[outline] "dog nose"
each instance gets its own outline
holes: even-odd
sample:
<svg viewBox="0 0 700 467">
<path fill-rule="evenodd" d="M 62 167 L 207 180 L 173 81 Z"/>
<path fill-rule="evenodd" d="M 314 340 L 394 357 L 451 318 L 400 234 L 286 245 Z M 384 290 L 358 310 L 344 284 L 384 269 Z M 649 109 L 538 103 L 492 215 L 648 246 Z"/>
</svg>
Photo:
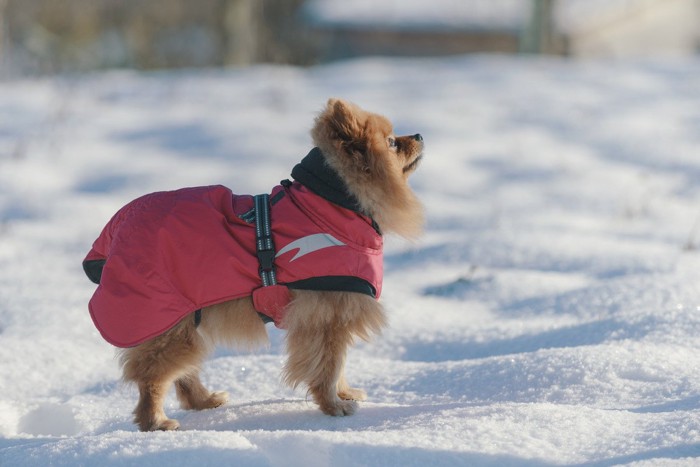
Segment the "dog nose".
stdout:
<svg viewBox="0 0 700 467">
<path fill-rule="evenodd" d="M 413 134 L 413 138 L 417 141 L 423 141 L 423 137 L 419 134 L 415 134 L 414 136 Z"/>
</svg>

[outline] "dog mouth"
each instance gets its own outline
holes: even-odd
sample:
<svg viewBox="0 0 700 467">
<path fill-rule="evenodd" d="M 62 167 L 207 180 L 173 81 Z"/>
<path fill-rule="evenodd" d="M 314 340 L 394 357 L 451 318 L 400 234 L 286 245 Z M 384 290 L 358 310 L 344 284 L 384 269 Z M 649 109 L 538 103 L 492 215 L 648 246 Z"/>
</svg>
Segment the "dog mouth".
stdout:
<svg viewBox="0 0 700 467">
<path fill-rule="evenodd" d="M 403 173 L 406 174 L 415 170 L 422 159 L 424 155 L 420 154 L 411 162 L 403 168 Z"/>
</svg>

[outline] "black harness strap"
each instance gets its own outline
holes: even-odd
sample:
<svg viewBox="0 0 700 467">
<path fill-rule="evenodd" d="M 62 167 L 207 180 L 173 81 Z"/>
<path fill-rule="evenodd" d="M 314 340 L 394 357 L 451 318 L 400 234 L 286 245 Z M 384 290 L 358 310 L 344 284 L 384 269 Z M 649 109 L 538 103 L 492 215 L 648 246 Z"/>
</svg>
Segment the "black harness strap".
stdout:
<svg viewBox="0 0 700 467">
<path fill-rule="evenodd" d="M 254 222 L 256 230 L 256 253 L 259 264 L 259 273 L 263 287 L 277 284 L 276 272 L 274 266 L 275 250 L 272 238 L 270 211 L 271 200 L 269 194 L 254 195 L 254 208 L 239 217 L 246 222 Z M 201 322 L 201 309 L 194 312 L 195 326 L 198 326 Z M 259 313 L 264 322 L 268 322 L 272 321 L 268 316 Z M 272 201 L 273 204 L 283 197 L 278 195 Z"/>
<path fill-rule="evenodd" d="M 255 208 L 256 242 L 256 252 L 259 263 L 259 272 L 263 286 L 277 285 L 276 275 L 274 265 L 275 250 L 272 238 L 270 212 L 270 198 L 268 194 L 263 194 L 254 196 Z"/>
<path fill-rule="evenodd" d="M 254 203 L 254 207 L 247 212 L 238 217 L 250 224 L 254 223 L 256 230 L 256 255 L 258 259 L 259 267 L 259 273 L 261 280 L 263 286 L 268 286 L 277 285 L 277 279 L 274 265 L 275 251 L 274 245 L 272 237 L 270 211 L 270 207 L 282 199 L 286 192 L 281 191 L 272 198 L 267 194 L 257 195 L 253 197 Z M 263 313 L 257 312 L 265 324 L 274 321 L 269 317 Z"/>
</svg>

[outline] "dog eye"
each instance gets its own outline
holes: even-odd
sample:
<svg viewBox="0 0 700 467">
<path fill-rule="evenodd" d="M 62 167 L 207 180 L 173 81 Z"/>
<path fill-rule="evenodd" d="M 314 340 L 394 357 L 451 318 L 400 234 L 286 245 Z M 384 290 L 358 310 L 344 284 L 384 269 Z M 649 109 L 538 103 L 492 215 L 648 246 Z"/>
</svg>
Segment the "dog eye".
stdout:
<svg viewBox="0 0 700 467">
<path fill-rule="evenodd" d="M 397 146 L 397 144 L 395 138 L 389 137 L 387 140 L 390 148 L 396 148 Z"/>
</svg>

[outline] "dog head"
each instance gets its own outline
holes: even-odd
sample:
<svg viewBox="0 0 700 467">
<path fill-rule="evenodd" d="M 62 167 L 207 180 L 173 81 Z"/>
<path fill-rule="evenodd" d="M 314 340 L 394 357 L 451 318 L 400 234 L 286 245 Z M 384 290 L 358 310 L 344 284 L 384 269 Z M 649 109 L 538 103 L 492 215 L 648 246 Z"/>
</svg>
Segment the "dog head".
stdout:
<svg viewBox="0 0 700 467">
<path fill-rule="evenodd" d="M 408 184 L 408 176 L 416 170 L 423 156 L 423 139 L 420 134 L 401 136 L 394 135 L 392 124 L 387 118 L 364 110 L 349 102 L 338 99 L 329 99 L 325 108 L 317 117 L 311 133 L 314 142 L 323 153 L 329 166 L 344 180 L 349 190 L 357 199 L 363 211 L 369 214 L 384 232 L 393 232 L 408 238 L 414 238 L 421 233 L 424 221 L 423 208 Z"/>
</svg>

